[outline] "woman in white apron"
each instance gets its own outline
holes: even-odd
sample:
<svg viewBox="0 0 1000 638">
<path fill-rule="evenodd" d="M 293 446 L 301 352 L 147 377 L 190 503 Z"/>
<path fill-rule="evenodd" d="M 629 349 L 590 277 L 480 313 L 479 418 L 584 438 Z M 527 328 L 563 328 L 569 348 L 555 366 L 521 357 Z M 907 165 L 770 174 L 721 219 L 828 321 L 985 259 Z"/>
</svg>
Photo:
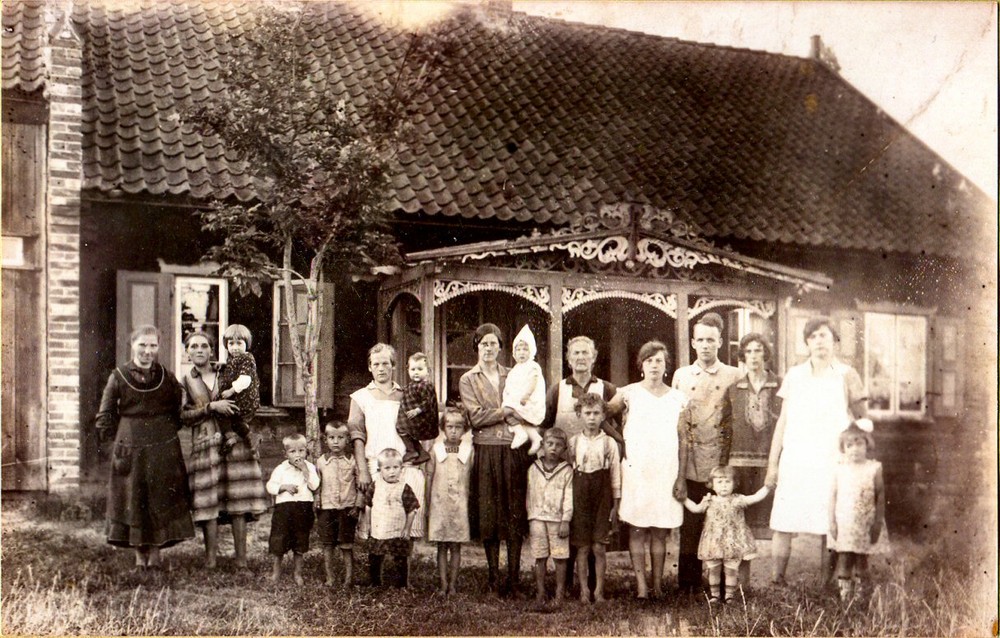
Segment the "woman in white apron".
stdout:
<svg viewBox="0 0 1000 638">
<path fill-rule="evenodd" d="M 368 490 L 372 483 L 372 478 L 377 470 L 377 454 L 388 447 L 405 454 L 405 446 L 396 429 L 396 421 L 402 395 L 401 387 L 393 380 L 396 357 L 395 349 L 389 345 L 380 343 L 370 348 L 368 356 L 368 367 L 373 379 L 371 383 L 351 394 L 351 400 L 348 427 L 361 477 L 361 488 Z M 425 483 L 423 471 L 412 465 L 404 465 L 402 477 L 417 496 L 421 508 L 411 528 L 411 537 L 418 538 L 423 536 L 425 512 L 424 497 Z M 367 510 L 358 526 L 358 534 L 361 539 L 367 537 Z"/>
<path fill-rule="evenodd" d="M 783 403 L 771 446 L 765 483 L 775 490 L 770 525 L 774 533 L 772 540 L 773 567 L 772 580 L 777 584 L 784 583 L 793 534 L 821 535 L 821 580 L 828 577 L 831 563 L 826 548 L 834 468 L 839 457 L 838 436 L 851 420 L 867 416 L 863 383 L 855 369 L 836 360 L 834 353 L 839 337 L 830 319 L 821 316 L 806 323 L 803 336 L 810 352 L 809 360 L 789 370 L 778 393 Z"/>
</svg>

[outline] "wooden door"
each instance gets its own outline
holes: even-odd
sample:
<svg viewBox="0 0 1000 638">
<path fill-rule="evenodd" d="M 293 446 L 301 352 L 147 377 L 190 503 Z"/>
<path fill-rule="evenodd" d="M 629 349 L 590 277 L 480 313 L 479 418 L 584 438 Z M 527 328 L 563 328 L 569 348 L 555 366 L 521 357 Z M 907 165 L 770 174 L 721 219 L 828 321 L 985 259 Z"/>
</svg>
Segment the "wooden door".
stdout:
<svg viewBox="0 0 1000 638">
<path fill-rule="evenodd" d="M 2 490 L 43 490 L 47 488 L 46 413 L 46 326 L 44 274 L 44 243 L 43 228 L 45 195 L 44 172 L 46 161 L 46 127 L 40 123 L 9 121 L 6 113 L 2 128 L 2 221 L 3 249 L 2 274 L 2 317 L 0 323 L 2 338 L 2 447 Z"/>
<path fill-rule="evenodd" d="M 129 338 L 132 330 L 141 325 L 155 325 L 160 331 L 159 362 L 173 372 L 173 346 L 172 295 L 173 277 L 168 273 L 139 272 L 134 271 L 117 271 L 116 317 L 116 364 L 120 364 L 129 360 L 131 356 Z"/>
</svg>

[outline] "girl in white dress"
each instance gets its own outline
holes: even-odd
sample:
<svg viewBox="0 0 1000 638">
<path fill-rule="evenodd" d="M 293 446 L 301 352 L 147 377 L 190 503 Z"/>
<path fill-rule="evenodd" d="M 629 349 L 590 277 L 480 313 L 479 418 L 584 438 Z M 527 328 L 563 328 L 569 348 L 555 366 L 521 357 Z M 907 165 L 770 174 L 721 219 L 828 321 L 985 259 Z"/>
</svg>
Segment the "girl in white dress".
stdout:
<svg viewBox="0 0 1000 638">
<path fill-rule="evenodd" d="M 471 540 L 468 510 L 469 488 L 474 460 L 474 452 L 468 419 L 464 411 L 453 407 L 446 407 L 441 420 L 442 435 L 434 442 L 427 467 L 427 477 L 429 512 L 427 530 L 427 541 L 437 543 L 437 560 L 441 593 L 447 595 L 455 594 L 457 590 L 457 580 L 461 564 L 462 544 Z"/>
<path fill-rule="evenodd" d="M 623 411 L 625 454 L 621 462 L 622 476 L 622 495 L 618 517 L 631 526 L 629 549 L 636 580 L 638 598 L 643 599 L 649 596 L 645 573 L 645 548 L 648 541 L 652 570 L 652 586 L 654 597 L 662 594 L 662 582 L 668 530 L 679 527 L 683 519 L 683 502 L 686 492 L 683 476 L 679 476 L 680 458 L 679 429 L 686 420 L 687 398 L 681 391 L 672 389 L 664 380 L 668 350 L 662 342 L 651 341 L 641 346 L 637 359 L 643 375 L 643 381 L 621 388 L 609 404 L 609 412 Z M 671 487 L 672 494 L 664 493 Z"/>
<path fill-rule="evenodd" d="M 857 594 L 867 576 L 868 555 L 888 551 L 888 538 L 885 526 L 885 493 L 881 463 L 868 457 L 874 448 L 872 421 L 866 419 L 859 419 L 850 425 L 840 436 L 841 461 L 836 468 L 831 502 L 828 541 L 829 547 L 838 552 L 836 575 L 841 599 L 846 602 Z"/>
</svg>

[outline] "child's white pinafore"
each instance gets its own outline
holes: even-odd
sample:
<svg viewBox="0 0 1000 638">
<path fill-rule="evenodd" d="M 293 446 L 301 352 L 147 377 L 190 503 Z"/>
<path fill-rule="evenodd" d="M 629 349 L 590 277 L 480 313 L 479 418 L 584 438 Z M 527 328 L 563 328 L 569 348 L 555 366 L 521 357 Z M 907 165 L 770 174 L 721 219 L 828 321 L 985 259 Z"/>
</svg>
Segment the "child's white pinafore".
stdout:
<svg viewBox="0 0 1000 638">
<path fill-rule="evenodd" d="M 361 388 L 350 395 L 364 413 L 366 435 L 365 452 L 370 474 L 373 478 L 378 474 L 377 454 L 388 447 L 397 450 L 401 456 L 405 453 L 406 448 L 396 429 L 396 423 L 400 405 L 399 401 L 374 398 L 368 388 Z M 409 484 L 417 498 L 421 508 L 424 509 L 425 485 L 423 470 L 411 465 L 404 465 L 400 479 Z M 358 538 L 362 539 L 367 538 L 370 530 L 370 510 L 366 510 L 359 521 Z M 411 527 L 411 538 L 421 538 L 424 534 L 424 517 L 417 515 Z"/>
</svg>

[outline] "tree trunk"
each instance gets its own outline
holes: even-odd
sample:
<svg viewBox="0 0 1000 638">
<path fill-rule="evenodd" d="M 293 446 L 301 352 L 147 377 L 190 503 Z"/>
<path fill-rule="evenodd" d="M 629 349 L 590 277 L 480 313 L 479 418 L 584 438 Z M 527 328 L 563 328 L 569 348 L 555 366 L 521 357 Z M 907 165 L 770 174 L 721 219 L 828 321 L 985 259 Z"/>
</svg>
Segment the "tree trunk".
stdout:
<svg viewBox="0 0 1000 638">
<path fill-rule="evenodd" d="M 302 374 L 303 380 L 306 433 L 309 451 L 314 462 L 322 452 L 320 433 L 320 427 L 317 403 L 317 394 L 316 375 L 312 372 Z M 316 362 L 314 356 L 312 364 Z"/>
</svg>

